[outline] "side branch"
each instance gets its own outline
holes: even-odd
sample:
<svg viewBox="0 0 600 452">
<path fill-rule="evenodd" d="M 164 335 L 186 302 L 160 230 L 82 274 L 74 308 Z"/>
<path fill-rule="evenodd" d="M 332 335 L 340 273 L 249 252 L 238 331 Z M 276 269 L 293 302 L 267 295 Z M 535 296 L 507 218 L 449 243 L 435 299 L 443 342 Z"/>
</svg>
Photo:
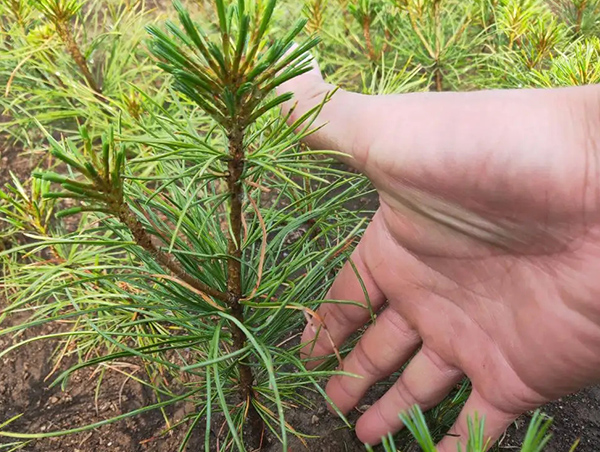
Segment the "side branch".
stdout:
<svg viewBox="0 0 600 452">
<path fill-rule="evenodd" d="M 102 94 L 102 89 L 96 81 L 90 70 L 89 66 L 78 45 L 68 23 L 60 22 L 56 24 L 57 31 L 61 39 L 66 47 L 68 52 L 71 56 L 79 69 L 88 86 L 94 93 L 94 95 L 97 99 L 106 104 L 107 100 Z"/>
<path fill-rule="evenodd" d="M 178 262 L 177 262 L 169 255 L 159 250 L 152 242 L 151 237 L 147 232 L 141 223 L 127 205 L 123 204 L 119 209 L 119 218 L 128 228 L 132 234 L 137 244 L 147 251 L 163 266 L 167 268 L 180 279 L 195 289 L 223 302 L 228 302 L 228 295 L 216 289 L 215 289 L 200 281 L 185 271 Z"/>
</svg>

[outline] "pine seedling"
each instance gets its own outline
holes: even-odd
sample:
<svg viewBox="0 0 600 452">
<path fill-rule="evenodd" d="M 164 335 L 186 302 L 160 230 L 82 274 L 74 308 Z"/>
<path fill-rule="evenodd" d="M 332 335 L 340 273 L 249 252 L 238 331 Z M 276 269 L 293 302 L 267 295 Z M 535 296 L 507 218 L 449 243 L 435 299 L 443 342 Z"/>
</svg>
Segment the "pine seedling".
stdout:
<svg viewBox="0 0 600 452">
<path fill-rule="evenodd" d="M 553 419 L 545 417 L 538 409 L 534 414 L 531 421 L 521 448 L 521 452 L 541 452 L 546 446 L 552 437 L 548 432 Z"/>
<path fill-rule="evenodd" d="M 306 30 L 310 33 L 316 34 L 320 32 L 324 24 L 325 16 L 328 0 L 311 0 L 306 2 L 303 8 L 303 13 L 307 20 Z"/>
<path fill-rule="evenodd" d="M 174 2 L 183 30 L 172 23 L 167 23 L 168 34 L 156 27 L 147 28 L 153 37 L 150 47 L 155 56 L 161 60 L 159 66 L 174 76 L 176 88 L 213 118 L 227 136 L 228 147 L 226 184 L 229 196 L 228 219 L 227 303 L 233 316 L 240 325 L 245 321 L 241 301 L 244 297 L 242 281 L 242 243 L 244 184 L 248 146 L 246 132 L 249 125 L 254 123 L 266 113 L 291 99 L 291 92 L 266 100 L 281 84 L 309 70 L 312 66 L 307 52 L 319 42 L 314 37 L 294 48 L 294 41 L 306 24 L 306 20 L 299 21 L 284 38 L 277 39 L 267 47 L 264 42 L 277 0 L 269 0 L 257 28 L 251 29 L 252 20 L 244 0 L 228 5 L 221 0 L 216 0 L 215 5 L 219 24 L 220 40 L 218 44 L 210 40 L 202 28 L 196 25 L 185 8 L 178 2 Z M 258 444 L 262 422 L 253 403 L 252 383 L 254 378 L 250 367 L 240 361 L 240 391 L 249 408 L 247 414 L 253 434 L 252 445 Z M 235 350 L 245 348 L 246 338 L 239 325 L 233 325 L 232 330 Z"/>
<path fill-rule="evenodd" d="M 553 17 L 546 17 L 540 16 L 530 26 L 520 46 L 519 53 L 528 70 L 539 69 L 548 58 L 552 56 L 558 46 L 564 41 L 565 27 Z"/>
<path fill-rule="evenodd" d="M 0 7 L 10 15 L 14 18 L 15 22 L 23 29 L 32 10 L 32 8 L 29 2 L 25 0 L 0 0 Z"/>
<path fill-rule="evenodd" d="M 533 86 L 549 87 L 562 86 L 575 86 L 600 83 L 600 40 L 595 37 L 574 43 L 561 54 L 552 59 L 548 67 L 544 70 L 538 70 L 531 72 L 529 80 Z"/>
<path fill-rule="evenodd" d="M 417 444 L 423 452 L 436 452 L 435 443 L 427 426 L 424 415 L 419 407 L 415 405 L 408 412 L 399 414 L 401 419 L 414 438 Z M 551 436 L 548 432 L 552 420 L 545 417 L 537 410 L 532 418 L 520 451 L 525 452 L 542 452 L 550 440 Z M 468 437 L 464 448 L 460 443 L 457 447 L 457 452 L 486 452 L 490 445 L 484 434 L 485 420 L 477 415 L 468 418 Z M 392 435 L 382 438 L 382 446 L 385 452 L 399 452 Z M 371 447 L 367 445 L 367 452 L 374 452 Z"/>
<path fill-rule="evenodd" d="M 497 84 L 504 87 L 511 86 L 521 87 L 530 85 L 538 72 L 544 72 L 551 66 L 554 59 L 566 50 L 570 34 L 567 26 L 558 19 L 548 4 L 540 0 L 506 0 L 499 3 L 495 16 L 496 20 L 494 26 L 495 33 L 489 36 L 489 47 L 493 49 L 485 69 L 489 72 L 485 75 L 488 86 L 494 77 L 498 77 Z"/>
<path fill-rule="evenodd" d="M 348 9 L 360 26 L 363 34 L 365 50 L 366 50 L 369 58 L 372 62 L 378 61 L 381 53 L 386 48 L 376 49 L 374 42 L 373 27 L 382 9 L 382 4 L 377 0 L 358 0 L 360 1 L 348 5 Z"/>
<path fill-rule="evenodd" d="M 199 297 L 206 306 L 206 315 L 220 316 L 220 323 L 214 326 L 209 348 L 206 384 L 209 391 L 204 408 L 198 415 L 205 415 L 210 423 L 213 398 L 218 400 L 230 429 L 229 437 L 238 449 L 258 447 L 265 427 L 276 421 L 281 427 L 281 442 L 286 445 L 285 431 L 292 428 L 285 423 L 278 387 L 290 377 L 276 381 L 269 349 L 261 347 L 249 329 L 249 318 L 263 326 L 276 321 L 279 328 L 289 328 L 283 323 L 288 311 L 313 312 L 289 300 L 283 305 L 274 302 L 258 303 L 254 300 L 261 291 L 267 302 L 280 294 L 288 278 L 310 262 L 301 256 L 307 245 L 301 241 L 294 254 L 297 260 L 282 273 L 275 273 L 276 281 L 265 281 L 267 262 L 278 265 L 277 258 L 266 255 L 268 234 L 282 224 L 274 210 L 261 214 L 256 202 L 246 191 L 249 186 L 261 187 L 262 178 L 282 177 L 289 193 L 296 183 L 282 172 L 290 170 L 303 177 L 312 177 L 307 171 L 319 168 L 308 161 L 295 168 L 312 153 L 293 155 L 298 139 L 292 131 L 299 130 L 299 138 L 309 132 L 305 123 L 321 106 L 301 118 L 289 129 L 285 123 L 287 118 L 263 119 L 290 98 L 291 94 L 275 95 L 275 89 L 288 80 L 309 70 L 312 66 L 308 52 L 318 41 L 313 37 L 295 47 L 294 41 L 307 21 L 301 19 L 284 37 L 268 42 L 267 36 L 276 1 L 267 2 L 259 21 L 250 15 L 253 10 L 243 0 L 229 6 L 217 0 L 215 4 L 219 27 L 218 39 L 213 41 L 205 30 L 196 24 L 181 4 L 174 3 L 182 28 L 168 21 L 166 33 L 158 27 L 148 27 L 152 38 L 148 45 L 163 69 L 172 75 L 175 87 L 185 98 L 199 106 L 215 122 L 209 134 L 221 133 L 226 139 L 226 150 L 221 151 L 206 143 L 196 131 L 188 130 L 185 135 L 195 143 L 204 142 L 201 149 L 207 157 L 197 175 L 193 175 L 187 188 L 196 192 L 194 181 L 207 197 L 201 202 L 214 203 L 214 210 L 201 221 L 220 226 L 202 241 L 198 236 L 201 226 L 185 239 L 194 241 L 205 256 L 217 250 L 223 236 L 226 250 L 213 258 L 218 264 L 204 270 L 214 281 L 206 282 L 206 275 L 197 276 L 197 269 L 190 271 L 190 258 L 170 252 L 179 250 L 180 233 L 187 234 L 191 199 L 180 199 L 181 192 L 162 193 L 169 186 L 161 187 L 153 194 L 139 185 L 126 186 L 126 145 L 110 131 L 104 134 L 100 142 L 81 126 L 77 139 L 64 138 L 59 142 L 47 133 L 52 155 L 70 167 L 69 175 L 46 171 L 33 174 L 38 179 L 62 188 L 43 194 L 49 200 L 74 199 L 79 205 L 57 212 L 57 218 L 90 213 L 110 226 L 118 236 L 132 237 L 140 256 L 151 269 L 162 268 L 147 277 L 180 293 L 182 287 Z M 300 207 L 323 192 L 316 190 L 308 197 L 299 197 L 294 206 L 306 220 L 293 220 L 295 225 L 305 221 L 316 231 L 307 235 L 320 249 L 322 232 L 316 219 L 318 211 Z M 134 141 L 147 146 L 174 147 L 183 161 L 198 161 L 198 153 L 186 156 L 185 143 L 176 140 L 176 134 L 169 132 L 173 142 L 146 137 Z M 237 399 L 242 401 L 233 411 L 223 387 L 225 381 L 232 377 L 230 365 L 225 372 L 219 363 L 235 357 Z M 344 255 L 342 251 L 354 242 L 350 240 L 336 243 L 331 250 L 319 251 L 326 255 L 320 265 L 325 269 L 334 267 Z M 288 286 L 296 298 L 302 295 L 297 290 L 316 290 L 315 279 L 320 274 L 313 270 L 301 283 Z M 250 237 L 246 218 L 249 204 L 254 207 L 259 234 Z M 260 401 L 256 394 L 257 380 L 261 374 L 270 381 Z M 260 268 L 249 274 L 244 264 L 245 254 L 258 259 Z M 251 349 L 267 368 L 255 372 L 256 364 L 249 359 Z M 139 203 L 145 196 L 147 204 L 163 210 L 161 218 Z M 290 353 L 281 351 L 287 361 L 301 368 L 301 362 Z M 230 337 L 229 352 L 224 359 L 219 349 Z M 175 229 L 171 240 L 164 239 L 169 226 Z M 168 252 L 155 242 L 170 242 Z M 198 366 L 190 365 L 184 370 L 195 373 Z M 249 244 L 261 240 L 260 251 Z M 310 382 L 312 377 L 299 374 L 298 377 Z M 162 305 L 173 295 L 160 297 Z M 277 408 L 276 413 L 268 407 L 272 401 Z M 141 190 L 134 197 L 126 191 Z M 325 231 L 342 226 L 330 224 Z M 146 291 L 158 293 L 157 289 L 148 287 Z M 354 231 L 363 224 L 354 222 Z M 330 183 L 317 177 L 318 183 Z M 128 298 L 138 297 L 129 291 Z M 220 220 L 210 219 L 215 213 Z"/>
<path fill-rule="evenodd" d="M 538 0 L 508 0 L 500 4 L 496 16 L 496 22 L 499 32 L 508 38 L 507 46 L 509 50 L 513 50 L 514 46 L 520 44 L 523 36 L 527 33 L 533 23 L 539 16 L 543 7 Z"/>
<path fill-rule="evenodd" d="M 596 36 L 600 28 L 600 1 L 596 0 L 554 0 L 553 3 L 559 15 L 571 29 L 575 36 Z"/>
<path fill-rule="evenodd" d="M 435 444 L 427 426 L 424 415 L 418 406 L 415 406 L 406 413 L 401 413 L 400 418 L 406 427 L 410 432 L 424 452 L 436 452 Z"/>
<path fill-rule="evenodd" d="M 391 3 L 397 11 L 396 27 L 391 33 L 394 38 L 391 45 L 400 53 L 407 54 L 427 72 L 431 90 L 440 91 L 446 90 L 456 85 L 456 79 L 462 74 L 479 65 L 479 48 L 482 44 L 483 34 L 474 26 L 473 13 L 475 6 L 468 3 L 449 0 L 395 0 Z"/>
</svg>

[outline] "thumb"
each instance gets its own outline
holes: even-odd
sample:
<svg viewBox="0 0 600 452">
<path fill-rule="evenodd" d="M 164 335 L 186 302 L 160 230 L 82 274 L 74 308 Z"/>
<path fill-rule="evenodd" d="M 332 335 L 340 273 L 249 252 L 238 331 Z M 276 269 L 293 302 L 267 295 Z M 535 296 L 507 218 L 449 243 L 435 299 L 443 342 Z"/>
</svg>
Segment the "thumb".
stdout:
<svg viewBox="0 0 600 452">
<path fill-rule="evenodd" d="M 279 95 L 290 92 L 295 96 L 281 107 L 285 116 L 292 110 L 288 123 L 292 124 L 312 109 L 320 105 L 330 95 L 329 99 L 313 122 L 311 128 L 317 130 L 303 140 L 307 145 L 314 149 L 330 150 L 340 152 L 348 155 L 348 159 L 343 160 L 360 170 L 364 167 L 362 163 L 367 153 L 369 142 L 368 131 L 373 128 L 369 128 L 372 96 L 363 95 L 342 90 L 324 80 L 316 60 L 313 57 L 311 70 L 282 84 L 277 90 Z"/>
</svg>

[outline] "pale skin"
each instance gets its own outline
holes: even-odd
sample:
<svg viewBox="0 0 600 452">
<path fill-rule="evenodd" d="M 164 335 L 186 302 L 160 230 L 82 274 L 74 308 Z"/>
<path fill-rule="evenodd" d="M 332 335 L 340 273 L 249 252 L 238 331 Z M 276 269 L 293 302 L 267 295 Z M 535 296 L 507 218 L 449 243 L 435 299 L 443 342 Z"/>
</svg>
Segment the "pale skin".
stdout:
<svg viewBox="0 0 600 452">
<path fill-rule="evenodd" d="M 521 413 L 600 381 L 600 85 L 552 90 L 515 90 L 462 93 L 421 93 L 385 96 L 368 96 L 337 90 L 315 122 L 325 126 L 307 140 L 312 148 L 336 150 L 349 155 L 344 160 L 368 176 L 379 192 L 381 205 L 351 258 L 365 286 L 378 318 L 343 362 L 343 370 L 363 377 L 334 376 L 327 384 L 327 394 L 344 414 L 352 410 L 373 384 L 410 362 L 393 387 L 360 417 L 355 432 L 364 443 L 377 444 L 381 436 L 401 429 L 398 413 L 418 404 L 426 411 L 440 402 L 465 375 L 472 380 L 473 392 L 451 431 L 438 445 L 439 452 L 454 452 L 467 435 L 467 416 L 485 416 L 485 433 L 493 443 Z M 368 310 L 352 305 L 325 304 L 318 311 L 337 346 L 370 320 Z M 334 87 L 325 83 L 316 65 L 312 71 L 287 83 L 282 90 L 295 93 L 293 119 L 319 103 Z M 340 272 L 327 297 L 331 299 L 368 303 L 355 272 L 348 263 Z M 331 342 L 315 320 L 304 330 L 305 351 L 315 358 L 333 353 Z"/>
</svg>

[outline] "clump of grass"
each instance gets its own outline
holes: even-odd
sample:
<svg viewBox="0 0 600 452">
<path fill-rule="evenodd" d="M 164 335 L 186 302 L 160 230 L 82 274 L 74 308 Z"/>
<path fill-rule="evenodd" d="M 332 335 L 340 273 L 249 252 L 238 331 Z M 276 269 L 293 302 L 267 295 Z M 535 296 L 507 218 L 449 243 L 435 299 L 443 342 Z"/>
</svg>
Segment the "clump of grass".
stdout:
<svg viewBox="0 0 600 452">
<path fill-rule="evenodd" d="M 401 413 L 400 416 L 406 428 L 411 434 L 420 448 L 424 452 L 436 452 L 435 442 L 427 426 L 425 417 L 420 409 L 416 406 L 405 413 Z M 533 415 L 521 448 L 520 452 L 542 452 L 550 440 L 552 436 L 548 433 L 552 420 L 544 417 L 538 410 Z M 485 438 L 484 432 L 485 420 L 476 416 L 468 420 L 468 437 L 464 448 L 460 444 L 456 447 L 458 452 L 486 452 L 491 445 Z M 394 439 L 390 434 L 387 438 L 383 438 L 382 447 L 385 452 L 398 452 Z M 374 452 L 371 447 L 367 445 L 367 452 Z"/>
</svg>

